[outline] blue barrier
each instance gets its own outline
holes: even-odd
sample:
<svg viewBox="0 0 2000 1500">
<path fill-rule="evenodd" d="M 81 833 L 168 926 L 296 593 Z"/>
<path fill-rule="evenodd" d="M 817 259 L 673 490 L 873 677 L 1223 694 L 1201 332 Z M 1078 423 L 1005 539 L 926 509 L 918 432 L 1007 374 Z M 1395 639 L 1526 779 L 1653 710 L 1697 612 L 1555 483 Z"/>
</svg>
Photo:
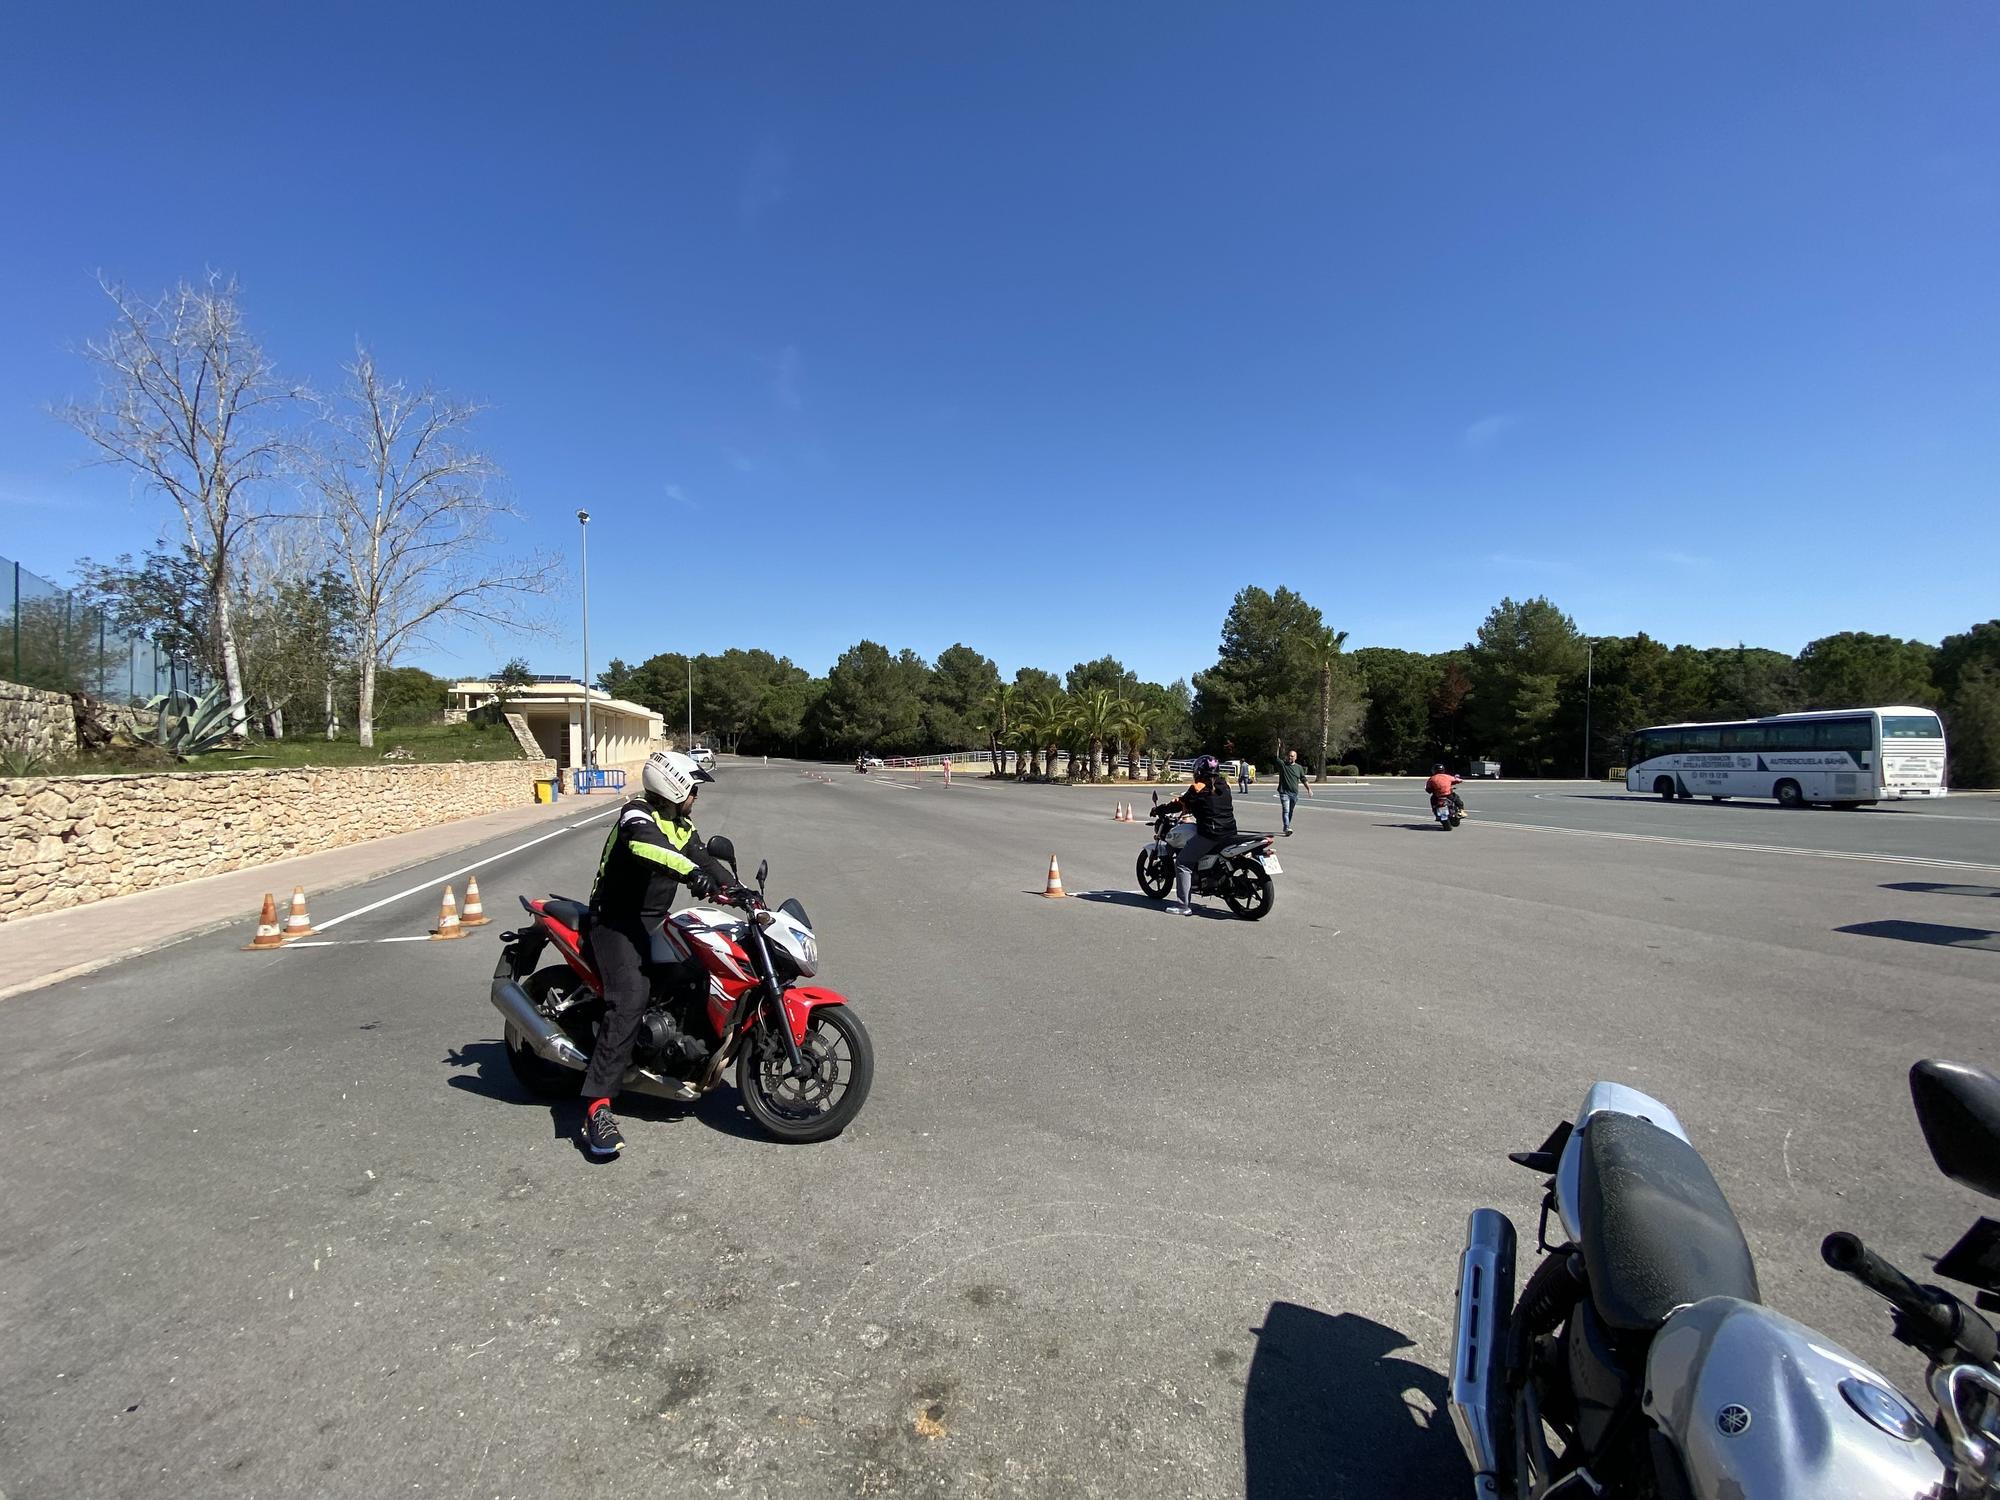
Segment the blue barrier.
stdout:
<svg viewBox="0 0 2000 1500">
<path fill-rule="evenodd" d="M 580 795 L 599 790 L 624 790 L 627 774 L 621 769 L 579 768 L 573 771 L 574 790 Z"/>
</svg>

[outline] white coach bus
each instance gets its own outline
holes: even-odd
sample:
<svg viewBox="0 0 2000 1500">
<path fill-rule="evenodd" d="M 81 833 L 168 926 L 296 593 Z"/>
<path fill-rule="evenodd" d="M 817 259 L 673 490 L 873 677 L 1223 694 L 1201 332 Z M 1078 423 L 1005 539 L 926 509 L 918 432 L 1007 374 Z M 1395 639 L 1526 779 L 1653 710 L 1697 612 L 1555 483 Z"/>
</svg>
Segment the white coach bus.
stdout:
<svg viewBox="0 0 2000 1500">
<path fill-rule="evenodd" d="M 1627 790 L 1685 799 L 1705 795 L 1718 802 L 1730 797 L 1774 798 L 1786 808 L 1824 802 L 1841 809 L 1877 800 L 1945 796 L 1945 731 L 1936 712 L 1920 707 L 1895 706 L 1786 714 L 1744 721 L 1679 724 L 1638 730 L 1627 739 Z"/>
</svg>

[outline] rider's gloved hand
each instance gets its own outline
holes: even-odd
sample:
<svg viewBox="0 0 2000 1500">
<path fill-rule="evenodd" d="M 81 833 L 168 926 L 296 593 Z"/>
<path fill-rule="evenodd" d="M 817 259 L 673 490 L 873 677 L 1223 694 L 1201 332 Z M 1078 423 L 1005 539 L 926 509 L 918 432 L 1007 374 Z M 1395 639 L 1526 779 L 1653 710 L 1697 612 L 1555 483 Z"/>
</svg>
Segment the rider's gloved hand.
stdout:
<svg viewBox="0 0 2000 1500">
<path fill-rule="evenodd" d="M 706 900 L 716 894 L 718 884 L 708 872 L 698 867 L 691 871 L 684 877 L 683 881 L 691 897 L 697 901 Z"/>
</svg>

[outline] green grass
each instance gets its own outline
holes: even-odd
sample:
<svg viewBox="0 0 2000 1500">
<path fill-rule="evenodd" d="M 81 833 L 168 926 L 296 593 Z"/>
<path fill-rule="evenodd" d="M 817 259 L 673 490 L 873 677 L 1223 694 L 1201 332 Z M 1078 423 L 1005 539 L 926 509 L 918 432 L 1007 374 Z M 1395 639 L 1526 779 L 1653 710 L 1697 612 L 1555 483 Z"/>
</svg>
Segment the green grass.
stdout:
<svg viewBox="0 0 2000 1500">
<path fill-rule="evenodd" d="M 233 770 L 326 766 L 389 765 L 414 762 L 497 761 L 521 759 L 520 751 L 506 725 L 464 723 L 376 728 L 374 747 L 365 749 L 348 733 L 330 742 L 321 735 L 274 741 L 254 739 L 240 751 L 225 751 L 194 757 L 178 768 L 185 770 Z M 410 762 L 384 759 L 386 753 L 399 747 L 410 751 Z"/>
</svg>

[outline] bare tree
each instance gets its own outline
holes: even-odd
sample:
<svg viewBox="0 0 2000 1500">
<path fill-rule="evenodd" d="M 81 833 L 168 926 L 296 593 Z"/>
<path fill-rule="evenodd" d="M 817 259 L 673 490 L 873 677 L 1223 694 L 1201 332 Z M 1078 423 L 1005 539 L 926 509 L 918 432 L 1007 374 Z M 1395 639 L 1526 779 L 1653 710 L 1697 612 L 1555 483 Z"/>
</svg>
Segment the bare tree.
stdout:
<svg viewBox="0 0 2000 1500">
<path fill-rule="evenodd" d="M 324 406 L 321 441 L 310 456 L 308 471 L 318 495 L 323 532 L 352 589 L 356 626 L 355 656 L 359 685 L 357 725 L 361 745 L 372 746 L 376 670 L 446 623 L 477 622 L 504 630 L 535 624 L 529 601 L 550 591 L 556 563 L 539 555 L 497 561 L 493 555 L 495 523 L 515 513 L 487 492 L 498 471 L 490 459 L 460 443 L 480 407 L 452 399 L 427 386 L 415 390 L 380 375 L 368 350 L 359 347 L 340 400 Z"/>
<path fill-rule="evenodd" d="M 110 282 L 100 283 L 117 310 L 116 322 L 105 338 L 85 344 L 84 355 L 100 368 L 100 390 L 93 405 L 72 401 L 57 409 L 60 416 L 98 447 L 105 461 L 125 465 L 172 500 L 181 517 L 188 547 L 203 569 L 206 602 L 228 695 L 232 734 L 241 739 L 248 717 L 230 595 L 236 551 L 247 530 L 259 521 L 259 489 L 279 470 L 284 449 L 281 412 L 301 392 L 283 385 L 244 322 L 236 281 L 212 275 L 202 287 L 184 282 L 151 303 Z"/>
<path fill-rule="evenodd" d="M 302 720 L 323 706 L 323 728 L 329 741 L 337 734 L 336 686 L 340 666 L 353 655 L 352 591 L 317 528 L 293 518 L 262 526 L 240 551 L 233 609 L 246 634 L 240 651 L 246 697 L 270 738 L 283 739 L 288 711 L 295 702 Z"/>
</svg>

